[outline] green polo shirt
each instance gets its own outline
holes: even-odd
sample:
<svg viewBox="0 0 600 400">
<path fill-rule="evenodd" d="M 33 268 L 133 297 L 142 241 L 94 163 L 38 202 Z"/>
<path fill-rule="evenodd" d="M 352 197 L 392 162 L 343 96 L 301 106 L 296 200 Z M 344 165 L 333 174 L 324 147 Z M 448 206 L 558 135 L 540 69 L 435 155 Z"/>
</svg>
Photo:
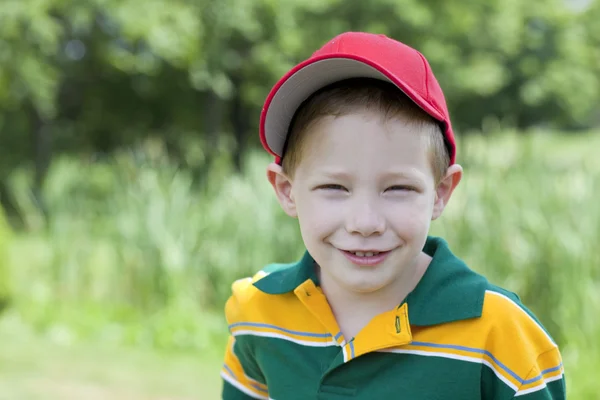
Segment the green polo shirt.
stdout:
<svg viewBox="0 0 600 400">
<path fill-rule="evenodd" d="M 432 262 L 417 286 L 398 307 L 377 316 L 353 338 L 344 338 L 314 273 L 315 262 L 307 252 L 298 263 L 270 265 L 254 277 L 236 281 L 225 309 L 230 335 L 222 371 L 224 400 L 259 399 L 289 400 L 324 399 L 511 399 L 517 397 L 524 400 L 565 399 L 565 386 L 561 356 L 557 346 L 539 322 L 514 294 L 493 286 L 482 276 L 471 270 L 453 254 L 443 239 L 429 236 L 423 251 L 432 257 Z"/>
</svg>

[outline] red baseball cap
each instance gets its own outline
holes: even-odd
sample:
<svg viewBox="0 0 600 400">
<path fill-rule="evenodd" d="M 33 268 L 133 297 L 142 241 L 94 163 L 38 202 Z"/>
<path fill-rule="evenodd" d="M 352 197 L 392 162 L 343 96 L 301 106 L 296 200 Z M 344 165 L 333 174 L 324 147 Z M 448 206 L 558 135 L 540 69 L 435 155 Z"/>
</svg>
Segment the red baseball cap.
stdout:
<svg viewBox="0 0 600 400">
<path fill-rule="evenodd" d="M 445 99 L 441 88 L 424 56 L 416 50 L 384 35 L 360 32 L 346 32 L 333 38 L 306 60 L 297 65 L 278 81 L 268 95 L 261 114 L 260 125 L 260 139 L 265 149 L 276 158 L 276 162 L 280 163 L 291 121 L 298 108 L 308 97 L 320 89 L 335 82 L 351 78 L 374 78 L 393 83 L 419 106 L 432 117 L 440 122 L 450 156 L 450 165 L 455 163 L 456 149 L 455 140 Z"/>
</svg>

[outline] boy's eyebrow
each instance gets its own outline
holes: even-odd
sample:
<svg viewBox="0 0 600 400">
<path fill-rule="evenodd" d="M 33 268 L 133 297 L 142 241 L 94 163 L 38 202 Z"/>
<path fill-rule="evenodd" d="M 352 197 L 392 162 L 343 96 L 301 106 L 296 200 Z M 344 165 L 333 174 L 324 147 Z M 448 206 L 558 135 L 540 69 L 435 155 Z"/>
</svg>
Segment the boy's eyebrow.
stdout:
<svg viewBox="0 0 600 400">
<path fill-rule="evenodd" d="M 328 178 L 342 180 L 351 178 L 351 174 L 341 170 L 323 170 L 319 172 L 321 173 L 320 174 Z"/>
<path fill-rule="evenodd" d="M 409 171 L 409 172 L 403 170 L 400 170 L 396 171 L 389 171 L 384 174 L 384 177 L 389 178 L 403 179 L 414 180 L 421 180 L 422 178 L 421 176 L 422 174 L 418 172 L 413 172 Z"/>
<path fill-rule="evenodd" d="M 422 174 L 416 171 L 412 172 L 403 170 L 392 170 L 384 173 L 383 176 L 384 179 L 404 179 L 412 181 L 419 181 L 419 182 L 423 180 Z M 349 173 L 342 170 L 323 170 L 319 171 L 319 175 L 329 179 L 346 180 L 351 179 L 352 175 Z"/>
</svg>

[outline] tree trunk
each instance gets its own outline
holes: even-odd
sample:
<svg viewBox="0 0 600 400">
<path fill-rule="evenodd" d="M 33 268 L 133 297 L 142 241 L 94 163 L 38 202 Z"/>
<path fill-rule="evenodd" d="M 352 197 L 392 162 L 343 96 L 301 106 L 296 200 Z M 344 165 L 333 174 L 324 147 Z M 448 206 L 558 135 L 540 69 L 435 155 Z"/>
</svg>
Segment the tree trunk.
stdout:
<svg viewBox="0 0 600 400">
<path fill-rule="evenodd" d="M 243 158 L 246 153 L 248 145 L 248 133 L 249 129 L 248 110 L 243 101 L 242 94 L 242 78 L 238 75 L 232 75 L 231 78 L 234 88 L 234 92 L 232 100 L 231 117 L 233 134 L 235 139 L 235 148 L 233 156 L 234 165 L 237 172 L 241 172 L 243 167 Z"/>
<path fill-rule="evenodd" d="M 194 169 L 194 175 L 196 180 L 200 180 L 207 174 L 210 169 L 216 152 L 219 146 L 219 135 L 223 135 L 222 116 L 223 118 L 224 101 L 212 91 L 206 91 L 199 96 L 201 100 L 200 102 L 202 109 L 202 130 L 201 134 L 204 135 L 205 140 L 204 149 L 204 159 L 201 164 Z"/>
<path fill-rule="evenodd" d="M 51 126 L 40 117 L 35 107 L 31 107 L 30 112 L 30 125 L 32 134 L 34 163 L 35 163 L 35 174 L 33 186 L 33 195 L 37 205 L 47 220 L 48 212 L 43 196 L 42 189 L 52 157 L 52 145 Z"/>
</svg>

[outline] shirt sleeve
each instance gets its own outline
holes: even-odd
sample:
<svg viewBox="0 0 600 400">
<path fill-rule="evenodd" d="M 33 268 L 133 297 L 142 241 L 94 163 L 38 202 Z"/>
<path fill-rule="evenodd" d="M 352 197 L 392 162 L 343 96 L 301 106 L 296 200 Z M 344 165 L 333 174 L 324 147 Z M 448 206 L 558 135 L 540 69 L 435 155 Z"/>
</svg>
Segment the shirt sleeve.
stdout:
<svg viewBox="0 0 600 400">
<path fill-rule="evenodd" d="M 221 372 L 221 376 L 223 380 L 223 385 L 222 400 L 268 399 L 268 391 L 267 386 L 263 383 L 257 373 L 258 372 L 255 364 L 242 350 L 239 342 L 230 336 L 225 357 L 225 361 Z"/>
<path fill-rule="evenodd" d="M 222 393 L 222 400 L 232 400 L 269 399 L 268 390 L 265 379 L 255 358 L 250 336 L 241 335 L 235 336 L 230 334 L 225 352 L 224 363 L 221 373 L 223 382 Z M 226 320 L 229 325 L 244 322 L 244 302 L 246 288 L 250 281 L 245 280 L 234 283 L 232 296 L 228 300 L 225 307 Z"/>
<path fill-rule="evenodd" d="M 564 369 L 559 349 L 556 347 L 538 356 L 536 362 L 530 372 L 517 391 L 513 398 L 521 400 L 562 400 L 566 399 L 566 385 L 564 375 Z"/>
</svg>

